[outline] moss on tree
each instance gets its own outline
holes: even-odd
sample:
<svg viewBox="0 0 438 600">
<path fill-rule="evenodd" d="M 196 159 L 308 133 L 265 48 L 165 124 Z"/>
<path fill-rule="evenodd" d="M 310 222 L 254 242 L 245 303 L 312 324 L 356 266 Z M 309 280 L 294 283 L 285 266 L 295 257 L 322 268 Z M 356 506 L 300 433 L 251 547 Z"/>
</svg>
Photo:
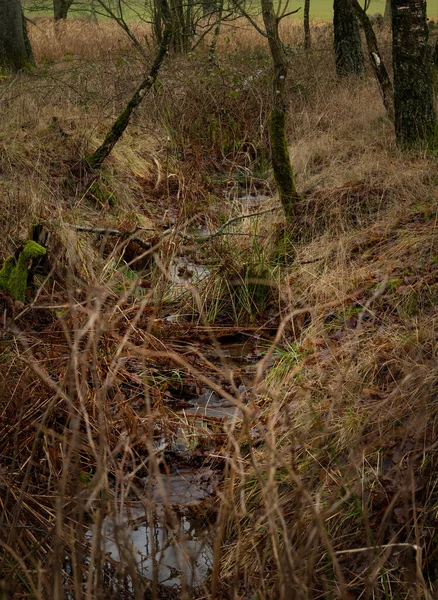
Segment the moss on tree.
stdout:
<svg viewBox="0 0 438 600">
<path fill-rule="evenodd" d="M 32 260 L 40 257 L 46 255 L 46 249 L 34 241 L 27 241 L 22 248 L 17 259 L 12 256 L 7 258 L 4 263 L 3 267 L 0 272 L 0 288 L 8 292 L 17 300 L 24 301 L 27 287 L 29 266 Z"/>
<path fill-rule="evenodd" d="M 274 108 L 271 113 L 270 122 L 270 135 L 272 158 L 272 163 L 274 175 L 281 201 L 285 213 L 286 221 L 291 222 L 293 217 L 296 202 L 299 198 L 296 189 L 294 175 L 290 160 L 285 131 L 286 125 L 286 117 L 285 112 Z"/>
</svg>

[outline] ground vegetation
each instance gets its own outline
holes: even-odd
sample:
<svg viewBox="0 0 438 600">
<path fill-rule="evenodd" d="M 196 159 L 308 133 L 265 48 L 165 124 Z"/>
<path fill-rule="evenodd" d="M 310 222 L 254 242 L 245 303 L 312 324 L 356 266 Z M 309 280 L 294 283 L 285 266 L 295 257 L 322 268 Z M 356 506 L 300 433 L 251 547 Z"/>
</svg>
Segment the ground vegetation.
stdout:
<svg viewBox="0 0 438 600">
<path fill-rule="evenodd" d="M 438 175 L 434 152 L 400 147 L 370 64 L 361 77 L 337 77 L 332 28 L 311 21 L 311 48 L 305 48 L 303 25 L 292 17 L 280 20 L 279 33 L 291 75 L 284 82 L 285 131 L 298 194 L 292 219 L 287 224 L 271 167 L 272 59 L 268 40 L 244 17 L 215 29 L 188 55 L 169 51 L 156 78 L 98 170 L 85 168 L 83 159 L 98 149 L 157 57 L 151 24 L 128 21 L 136 40 L 150 40 L 139 51 L 119 23 L 66 20 L 60 35 L 51 18 L 34 15 L 28 29 L 37 68 L 32 74 L 9 74 L 0 78 L 0 257 L 0 598 L 129 598 L 434 598 L 437 592 L 437 411 Z M 384 26 L 375 30 L 381 61 L 392 65 L 392 32 Z M 12 270 L 20 271 L 20 293 L 10 288 Z M 20 260 L 30 248 L 33 260 Z"/>
</svg>

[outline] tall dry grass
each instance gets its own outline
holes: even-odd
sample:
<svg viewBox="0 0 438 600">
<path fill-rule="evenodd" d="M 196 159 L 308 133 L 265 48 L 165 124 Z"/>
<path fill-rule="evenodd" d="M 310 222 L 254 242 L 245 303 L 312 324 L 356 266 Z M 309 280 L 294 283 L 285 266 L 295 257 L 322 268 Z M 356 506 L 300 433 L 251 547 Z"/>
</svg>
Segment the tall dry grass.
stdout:
<svg viewBox="0 0 438 600">
<path fill-rule="evenodd" d="M 1 81 L 1 255 L 8 256 L 38 221 L 47 229 L 50 264 L 38 277 L 38 292 L 29 305 L 17 305 L 2 296 L 2 333 L 0 353 L 0 595 L 6 598 L 335 598 L 433 598 L 436 593 L 436 285 L 436 166 L 431 158 L 399 155 L 373 80 L 336 82 L 326 39 L 309 55 L 292 58 L 290 127 L 291 153 L 303 199 L 295 227 L 286 231 L 278 211 L 235 222 L 226 235 L 199 246 L 189 226 L 197 223 L 213 229 L 243 209 L 225 189 L 243 189 L 242 172 L 255 188 L 272 184 L 254 163 L 267 152 L 266 122 L 269 111 L 269 59 L 264 42 L 250 30 L 225 33 L 220 45 L 221 74 L 205 74 L 202 50 L 190 60 L 170 58 L 154 95 L 145 101 L 105 169 L 97 191 L 85 190 L 71 168 L 90 147 L 95 147 L 134 89 L 144 66 L 112 24 L 66 24 L 63 39 L 57 39 L 50 23 L 40 22 L 30 33 L 41 69 L 35 74 Z M 178 590 L 163 587 L 155 560 L 149 581 L 141 576 L 127 531 L 126 514 L 143 514 L 133 525 L 163 523 L 157 534 L 178 542 L 189 563 L 193 560 L 190 536 L 180 528 L 181 509 L 162 488 L 157 502 L 157 483 L 185 461 L 201 473 L 216 472 L 214 496 L 198 507 L 183 507 L 191 519 L 199 510 L 211 549 L 209 576 L 194 590 L 186 573 Z M 168 399 L 181 387 L 192 394 L 210 388 L 240 410 L 239 418 L 228 426 L 212 421 L 201 428 L 169 405 Z M 219 342 L 223 332 L 266 338 L 244 391 L 241 372 Z M 77 225 L 133 231 L 151 246 L 138 271 L 127 265 L 132 244 L 76 229 Z M 171 271 L 174 257 L 207 263 L 211 274 L 176 291 Z M 120 560 L 105 554 L 104 533 L 110 524 Z M 191 451 L 183 458 L 171 448 L 183 430 Z M 294 27 L 284 32 L 294 46 L 300 32 Z M 270 198 L 257 211 L 279 207 L 276 198 Z"/>
</svg>

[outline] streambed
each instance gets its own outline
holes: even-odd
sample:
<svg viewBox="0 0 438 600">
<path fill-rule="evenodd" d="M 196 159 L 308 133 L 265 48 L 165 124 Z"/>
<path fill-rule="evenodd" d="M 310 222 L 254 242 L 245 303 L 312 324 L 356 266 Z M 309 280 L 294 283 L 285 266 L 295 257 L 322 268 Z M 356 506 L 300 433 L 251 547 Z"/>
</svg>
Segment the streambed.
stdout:
<svg viewBox="0 0 438 600">
<path fill-rule="evenodd" d="M 173 590 L 196 588 L 206 581 L 211 570 L 213 561 L 212 545 L 215 533 L 214 520 L 214 501 L 221 482 L 221 466 L 211 458 L 211 454 L 220 455 L 229 431 L 240 426 L 242 419 L 241 411 L 234 403 L 221 397 L 213 390 L 204 388 L 195 396 L 176 399 L 169 397 L 164 400 L 163 414 L 177 424 L 171 434 L 163 428 L 163 434 L 155 436 L 153 447 L 158 469 L 140 480 L 141 488 L 136 483 L 136 497 L 119 503 L 115 513 L 105 516 L 101 531 L 101 547 L 107 558 L 116 569 L 128 561 L 135 561 L 138 572 L 145 578 Z M 262 339 L 256 336 L 229 335 L 207 351 L 208 359 L 233 373 L 240 384 L 237 389 L 239 402 L 245 402 L 250 393 L 255 366 L 265 350 Z M 91 529 L 87 537 L 91 540 L 94 533 Z M 132 403 L 137 407 L 138 397 Z"/>
</svg>

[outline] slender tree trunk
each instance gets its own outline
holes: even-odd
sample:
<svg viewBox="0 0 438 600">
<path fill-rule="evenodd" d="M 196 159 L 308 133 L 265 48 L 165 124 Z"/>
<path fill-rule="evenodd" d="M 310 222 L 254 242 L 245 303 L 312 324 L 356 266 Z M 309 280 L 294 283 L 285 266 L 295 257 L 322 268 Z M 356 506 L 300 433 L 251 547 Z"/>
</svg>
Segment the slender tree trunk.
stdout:
<svg viewBox="0 0 438 600">
<path fill-rule="evenodd" d="M 285 216 L 287 222 L 292 222 L 295 212 L 296 203 L 299 199 L 288 149 L 286 134 L 286 89 L 285 85 L 288 68 L 287 59 L 284 48 L 279 36 L 279 18 L 275 15 L 273 0 L 261 0 L 263 18 L 274 66 L 273 89 L 273 104 L 270 119 L 271 158 L 274 175 Z"/>
<path fill-rule="evenodd" d="M 304 47 L 306 51 L 311 49 L 311 43 L 310 20 L 310 0 L 304 0 L 304 15 L 303 19 L 304 29 Z"/>
<path fill-rule="evenodd" d="M 0 0 L 0 71 L 8 71 L 17 72 L 23 70 L 28 70 L 34 66 L 34 61 L 29 41 L 27 34 L 26 23 L 19 0 Z"/>
<path fill-rule="evenodd" d="M 148 74 L 137 89 L 125 108 L 115 121 L 112 126 L 101 145 L 94 153 L 90 154 L 85 157 L 85 162 L 88 167 L 94 169 L 99 169 L 105 160 L 109 155 L 129 124 L 132 113 L 139 105 L 146 94 L 153 86 L 157 78 L 161 66 L 168 51 L 172 35 L 171 25 L 167 24 L 162 37 L 162 41 L 158 49 L 152 66 Z"/>
<path fill-rule="evenodd" d="M 357 0 L 352 0 L 352 5 L 365 34 L 370 61 L 381 92 L 383 103 L 386 109 L 389 118 L 394 122 L 394 100 L 393 87 L 388 73 L 379 50 L 376 36 L 368 16 Z"/>
<path fill-rule="evenodd" d="M 224 5 L 224 0 L 218 0 L 217 4 L 215 7 L 214 11 L 216 14 L 216 22 L 214 27 L 213 36 L 212 40 L 209 47 L 208 60 L 211 65 L 217 65 L 217 58 L 216 53 L 217 43 L 220 33 L 222 22 L 223 11 Z"/>
<path fill-rule="evenodd" d="M 334 43 L 336 66 L 336 71 L 339 76 L 360 75 L 364 72 L 364 61 L 361 44 L 360 32 L 356 16 L 352 8 L 351 0 L 334 0 L 333 8 L 334 12 Z"/>
<path fill-rule="evenodd" d="M 161 4 L 159 0 L 154 0 L 152 7 L 152 22 L 153 36 L 157 45 L 161 45 L 163 34 L 163 22 L 162 17 Z"/>
<path fill-rule="evenodd" d="M 384 19 L 384 25 L 389 26 L 391 26 L 392 16 L 391 4 L 391 0 L 386 0 L 384 14 L 383 21 Z"/>
<path fill-rule="evenodd" d="M 433 62 L 435 70 L 438 70 L 438 36 L 435 41 L 433 52 Z"/>
<path fill-rule="evenodd" d="M 397 142 L 401 147 L 410 147 L 420 145 L 435 149 L 437 142 L 437 124 L 434 104 L 433 81 L 432 76 L 433 72 L 431 48 L 428 42 L 428 31 L 426 11 L 426 0 L 392 0 L 391 6 L 392 12 L 394 88 L 395 126 Z"/>
</svg>

